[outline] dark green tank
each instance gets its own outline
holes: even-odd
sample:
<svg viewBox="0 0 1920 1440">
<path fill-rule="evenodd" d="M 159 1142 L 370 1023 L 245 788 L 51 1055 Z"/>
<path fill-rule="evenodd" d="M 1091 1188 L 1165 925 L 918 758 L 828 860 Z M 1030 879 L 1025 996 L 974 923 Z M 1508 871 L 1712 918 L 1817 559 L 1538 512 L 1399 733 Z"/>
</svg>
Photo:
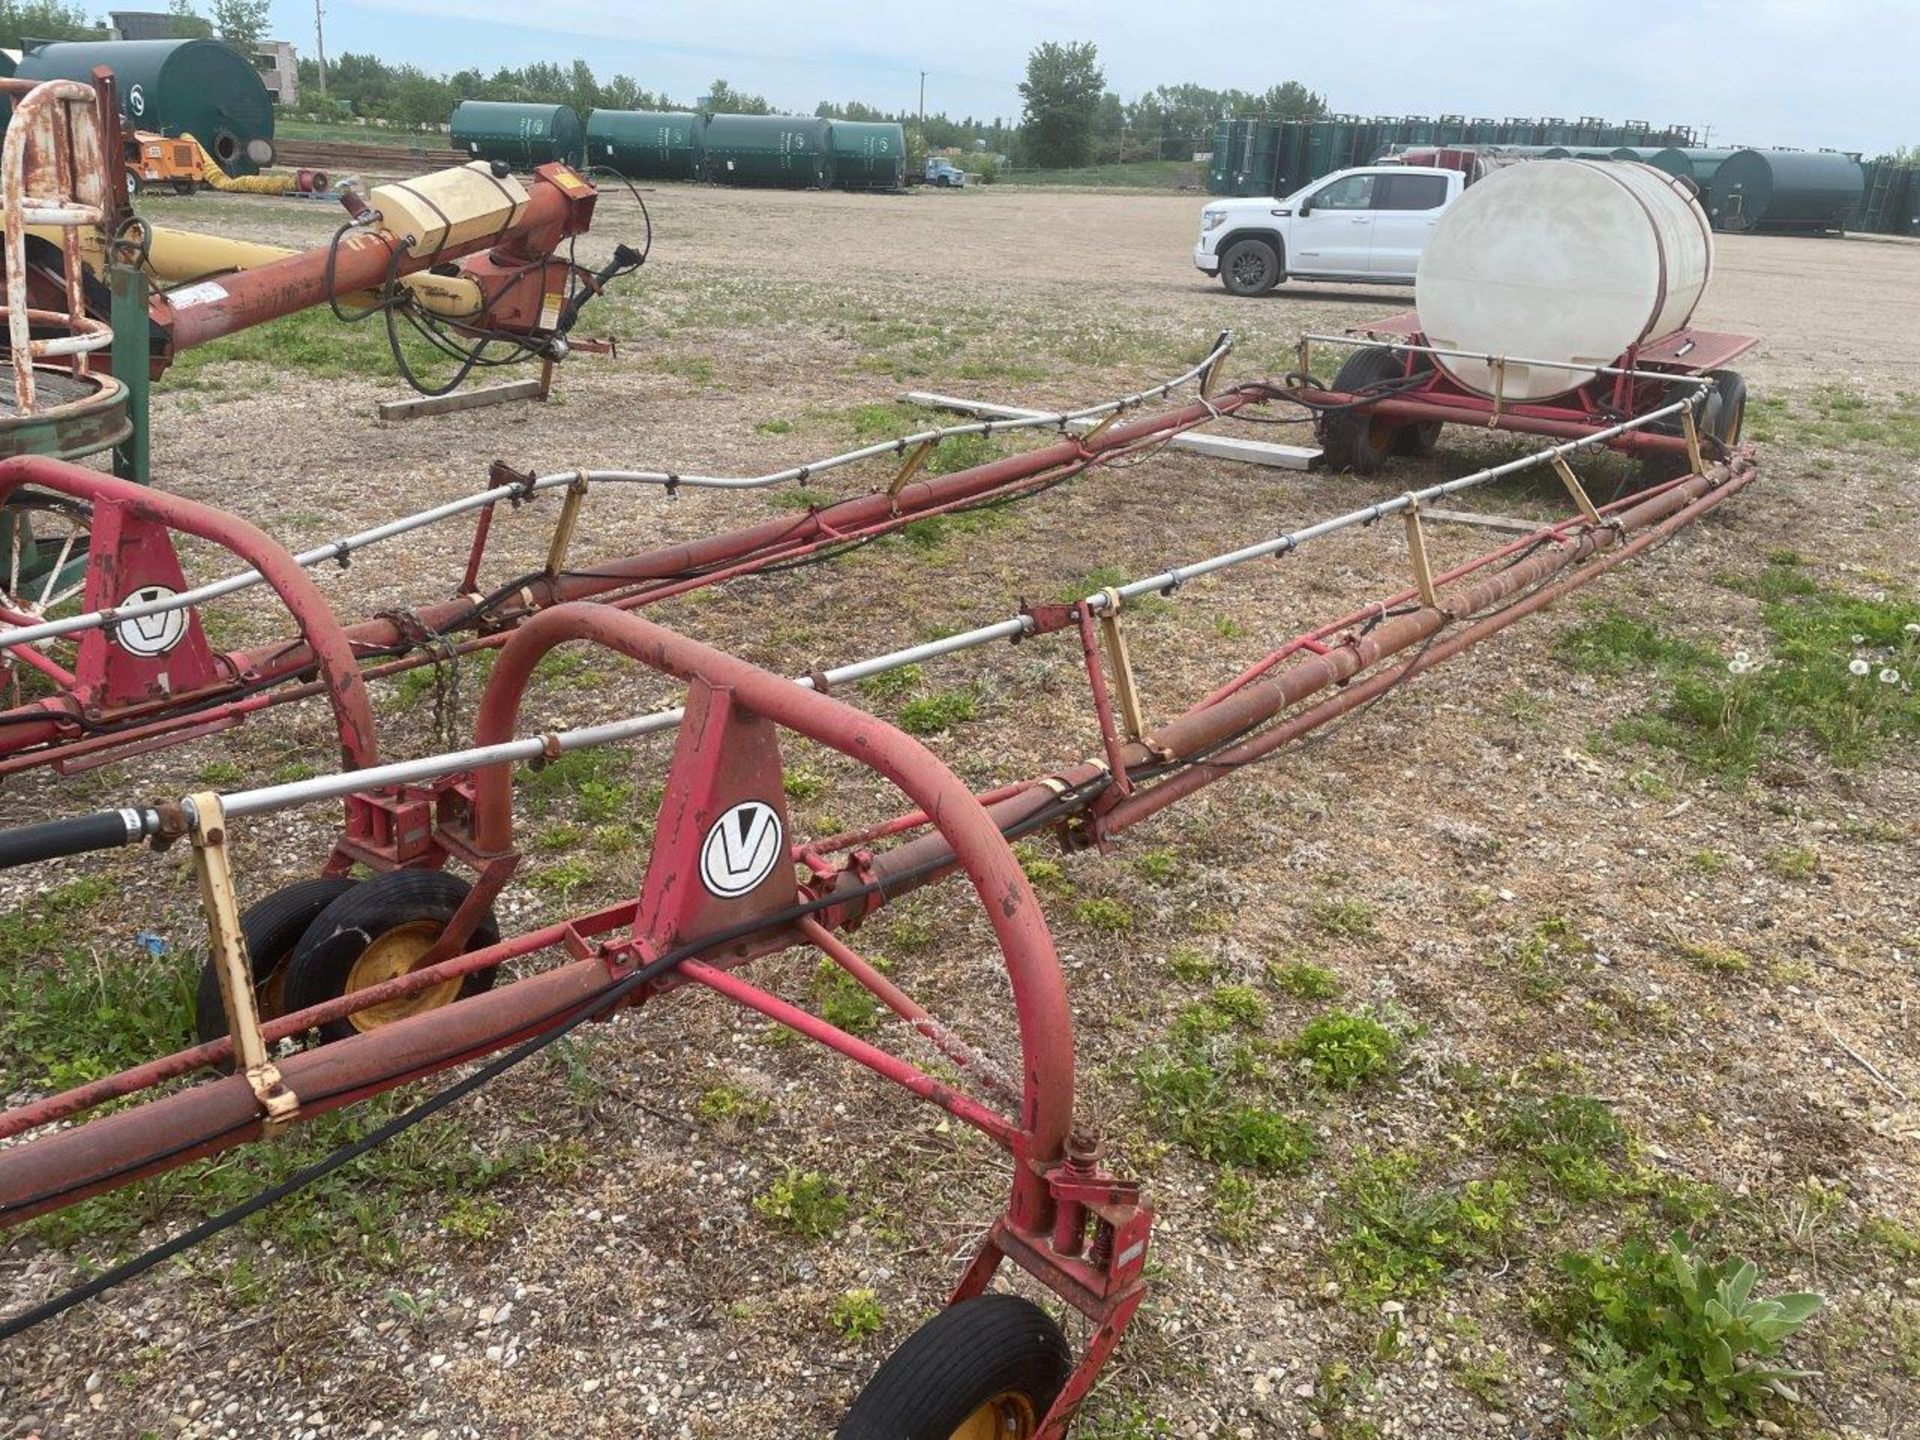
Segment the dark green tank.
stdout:
<svg viewBox="0 0 1920 1440">
<path fill-rule="evenodd" d="M 455 107 L 451 119 L 451 146 L 477 159 L 504 162 L 519 170 L 530 170 L 539 165 L 557 161 L 578 167 L 582 162 L 583 130 L 577 113 L 569 106 L 527 103 L 463 100 Z"/>
<path fill-rule="evenodd" d="M 715 114 L 709 118 L 706 130 L 703 168 L 707 179 L 718 184 L 772 186 L 790 188 L 823 188 L 833 183 L 830 122 L 814 117 Z"/>
<path fill-rule="evenodd" d="M 835 185 L 842 189 L 889 190 L 904 189 L 906 181 L 906 145 L 903 126 L 897 123 L 836 120 L 831 122 L 830 143 Z"/>
<path fill-rule="evenodd" d="M 1764 151 L 1747 149 L 1735 152 L 1714 172 L 1709 213 L 1717 229 L 1733 231 L 1783 230 L 1825 232 L 1842 230 L 1862 199 L 1865 176 L 1859 163 L 1847 154 L 1823 151 Z"/>
<path fill-rule="evenodd" d="M 688 180 L 700 178 L 706 122 L 702 116 L 689 112 L 647 112 L 598 109 L 590 113 L 585 129 L 586 164 L 590 167 L 607 167 L 628 178 Z"/>
<path fill-rule="evenodd" d="M 228 175 L 251 175 L 274 160 L 274 107 L 258 71 L 238 49 L 209 38 L 207 39 L 51 42 L 26 52 L 15 70 L 20 78 L 90 80 L 93 67 L 106 66 L 114 72 L 124 117 L 131 127 L 170 136 L 193 135 Z"/>
</svg>

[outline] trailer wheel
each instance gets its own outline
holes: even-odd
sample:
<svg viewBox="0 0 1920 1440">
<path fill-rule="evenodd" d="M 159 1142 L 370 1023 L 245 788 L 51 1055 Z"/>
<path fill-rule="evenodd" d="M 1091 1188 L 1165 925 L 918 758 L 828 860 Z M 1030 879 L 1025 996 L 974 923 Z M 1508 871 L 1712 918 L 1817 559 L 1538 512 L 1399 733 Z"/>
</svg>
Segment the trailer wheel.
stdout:
<svg viewBox="0 0 1920 1440">
<path fill-rule="evenodd" d="M 1708 372 L 1716 386 L 1708 403 L 1711 410 L 1709 432 L 1729 448 L 1737 444 L 1743 431 L 1747 392 L 1743 377 L 1737 372 L 1728 369 Z"/>
<path fill-rule="evenodd" d="M 284 1003 L 288 1014 L 406 974 L 438 939 L 472 887 L 456 878 L 438 871 L 400 870 L 366 881 L 328 905 L 308 926 L 288 963 Z M 492 987 L 498 971 L 489 967 L 320 1026 L 322 1041 L 340 1040 L 480 993 Z M 489 910 L 468 942 L 469 951 L 499 942 L 498 920 Z"/>
<path fill-rule="evenodd" d="M 1249 298 L 1263 296 L 1275 288 L 1284 277 L 1280 256 L 1272 244 L 1261 238 L 1249 237 L 1232 242 L 1220 256 L 1219 274 L 1224 287 L 1234 295 Z"/>
<path fill-rule="evenodd" d="M 241 927 L 251 965 L 256 1002 L 262 1020 L 284 1015 L 284 993 L 289 957 L 311 924 L 326 908 L 356 886 L 356 881 L 339 877 L 323 877 L 295 883 L 271 893 L 251 906 L 241 915 Z M 229 1034 L 216 965 L 211 957 L 203 964 L 196 997 L 195 1037 L 203 1044 Z"/>
<path fill-rule="evenodd" d="M 861 1392 L 836 1435 L 836 1440 L 1030 1440 L 1072 1372 L 1072 1358 L 1060 1328 L 1038 1305 L 1022 1297 L 992 1293 L 949 1306 L 915 1332 L 883 1364 Z"/>
<path fill-rule="evenodd" d="M 1415 428 L 1393 421 L 1360 407 L 1322 413 L 1315 427 L 1327 467 L 1364 476 L 1376 472 L 1399 448 L 1402 432 Z M 1402 361 L 1385 346 L 1369 346 L 1356 351 L 1343 363 L 1330 388 L 1347 394 L 1364 394 L 1403 375 Z"/>
<path fill-rule="evenodd" d="M 1714 440 L 1729 448 L 1738 443 L 1744 426 L 1746 387 L 1743 377 L 1736 371 L 1718 370 L 1705 375 L 1714 382 L 1700 406 L 1698 425 L 1703 440 Z M 1688 473 L 1690 466 L 1687 457 L 1677 454 L 1659 453 L 1646 455 L 1639 461 L 1637 479 L 1642 488 L 1671 481 Z M 1676 385 L 1670 388 L 1662 403 L 1671 403 L 1690 397 L 1694 392 L 1693 385 Z M 1661 433 L 1672 435 L 1684 434 L 1677 417 L 1656 423 L 1652 428 Z"/>
</svg>

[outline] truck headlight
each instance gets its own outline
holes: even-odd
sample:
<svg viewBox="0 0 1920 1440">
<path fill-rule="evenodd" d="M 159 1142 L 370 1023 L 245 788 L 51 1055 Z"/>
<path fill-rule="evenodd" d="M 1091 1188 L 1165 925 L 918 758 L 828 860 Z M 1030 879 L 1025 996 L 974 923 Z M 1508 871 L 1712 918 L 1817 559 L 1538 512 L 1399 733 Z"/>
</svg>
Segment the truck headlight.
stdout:
<svg viewBox="0 0 1920 1440">
<path fill-rule="evenodd" d="M 1206 210 L 1202 212 L 1201 223 L 1202 234 L 1213 231 L 1225 223 L 1228 214 L 1224 211 L 1212 210 Z"/>
</svg>

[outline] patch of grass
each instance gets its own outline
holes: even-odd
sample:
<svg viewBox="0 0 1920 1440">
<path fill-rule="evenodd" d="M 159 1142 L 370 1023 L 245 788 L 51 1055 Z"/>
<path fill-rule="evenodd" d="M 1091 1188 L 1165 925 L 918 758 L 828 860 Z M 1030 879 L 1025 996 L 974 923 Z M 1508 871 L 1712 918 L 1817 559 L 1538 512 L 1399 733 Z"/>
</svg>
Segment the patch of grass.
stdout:
<svg viewBox="0 0 1920 1440">
<path fill-rule="evenodd" d="M 1499 1178 L 1448 1185 L 1423 1185 L 1419 1158 L 1407 1151 L 1379 1155 L 1363 1154 L 1340 1181 L 1333 1207 L 1343 1230 L 1332 1246 L 1333 1260 L 1349 1296 L 1373 1303 L 1394 1296 L 1413 1298 L 1431 1290 L 1449 1273 L 1471 1262 L 1499 1255 L 1518 1227 L 1521 1194 L 1512 1181 Z"/>
<path fill-rule="evenodd" d="M 629 761 L 615 748 L 605 747 L 569 752 L 543 766 L 521 772 L 517 780 L 528 809 L 535 815 L 546 815 L 563 803 L 571 803 L 576 818 L 590 824 L 606 823 L 621 818 L 634 802 L 635 788 L 625 775 Z"/>
<path fill-rule="evenodd" d="M 1315 1150 L 1311 1127 L 1276 1109 L 1240 1099 L 1200 1046 L 1159 1047 L 1135 1068 L 1151 1123 L 1160 1134 L 1187 1147 L 1202 1158 L 1241 1169 L 1267 1173 L 1292 1173 L 1302 1168 Z"/>
<path fill-rule="evenodd" d="M 1614 613 L 1564 636 L 1560 653 L 1578 667 L 1612 674 L 1636 667 L 1661 682 L 1665 696 L 1654 709 L 1615 726 L 1615 737 L 1674 750 L 1699 770 L 1733 779 L 1744 777 L 1769 760 L 1807 750 L 1843 767 L 1857 765 L 1920 735 L 1920 699 L 1916 699 L 1912 678 L 1920 665 L 1920 605 L 1902 596 L 1858 597 L 1810 581 L 1796 566 L 1774 565 L 1749 587 L 1762 598 L 1761 617 L 1767 630 L 1766 659 L 1735 670 L 1711 651 L 1659 635 L 1653 628 Z M 1602 637 L 1638 636 L 1637 645 L 1609 645 Z"/>
<path fill-rule="evenodd" d="M 771 1107 L 765 1100 L 745 1089 L 729 1082 L 722 1082 L 706 1089 L 694 1104 L 695 1115 L 704 1122 L 719 1124 L 755 1124 L 770 1113 Z"/>
<path fill-rule="evenodd" d="M 1296 999 L 1304 1001 L 1319 1001 L 1333 998 L 1340 990 L 1339 980 L 1332 970 L 1304 961 L 1292 961 L 1287 963 L 1269 962 L 1266 968 L 1267 979 L 1275 988 Z"/>
<path fill-rule="evenodd" d="M 1168 957 L 1168 967 L 1176 977 L 1189 983 L 1202 983 L 1212 980 L 1218 972 L 1218 963 L 1213 956 L 1202 950 L 1191 946 L 1176 946 Z"/>
<path fill-rule="evenodd" d="M 1310 915 L 1317 928 L 1329 936 L 1346 939 L 1369 939 L 1377 934 L 1376 911 L 1368 901 L 1354 898 L 1322 897 L 1313 903 Z"/>
<path fill-rule="evenodd" d="M 534 836 L 534 848 L 547 853 L 558 853 L 577 847 L 585 837 L 585 832 L 578 825 L 562 822 L 541 828 Z"/>
<path fill-rule="evenodd" d="M 1770 850 L 1765 857 L 1764 863 L 1770 872 L 1780 877 L 1799 880 L 1809 879 L 1819 871 L 1820 859 L 1818 851 L 1810 847 L 1800 846 L 1786 846 Z"/>
<path fill-rule="evenodd" d="M 792 766 L 785 769 L 782 778 L 782 788 L 789 799 L 804 802 L 815 798 L 825 791 L 828 783 L 826 777 L 815 771 L 802 766 Z"/>
<path fill-rule="evenodd" d="M 907 733 L 917 736 L 937 735 L 976 718 L 980 712 L 979 695 L 970 687 L 932 693 L 907 701 L 898 712 L 897 722 Z"/>
<path fill-rule="evenodd" d="M 834 1234 L 845 1221 L 850 1206 L 847 1197 L 828 1177 L 818 1172 L 789 1168 L 752 1202 L 757 1213 L 802 1238 L 818 1241 Z"/>
<path fill-rule="evenodd" d="M 871 676 L 859 681 L 858 685 L 862 693 L 873 698 L 887 700 L 904 698 L 918 689 L 924 678 L 924 668 L 917 664 L 907 664 L 896 669 Z"/>
<path fill-rule="evenodd" d="M 1697 872 L 1706 876 L 1714 876 L 1725 872 L 1728 866 L 1727 858 L 1713 849 L 1701 849 L 1688 858 L 1690 866 Z"/>
<path fill-rule="evenodd" d="M 1123 902 L 1107 897 L 1094 896 L 1076 902 L 1071 909 L 1072 920 L 1084 927 L 1107 934 L 1119 934 L 1131 931 L 1135 923 L 1133 911 Z"/>
<path fill-rule="evenodd" d="M 1709 941 L 1680 941 L 1677 947 L 1680 956 L 1693 968 L 1709 975 L 1732 975 L 1749 971 L 1753 964 L 1752 958 L 1745 952 Z"/>
<path fill-rule="evenodd" d="M 1388 1073 L 1398 1064 L 1402 1043 L 1394 1033 L 1371 1016 L 1332 1009 L 1309 1022 L 1293 1043 L 1292 1052 L 1321 1084 L 1333 1089 L 1348 1090 L 1372 1078 Z"/>
<path fill-rule="evenodd" d="M 830 959 L 822 959 L 817 966 L 811 987 L 815 1010 L 822 1018 L 853 1035 L 869 1035 L 879 1028 L 881 1007 L 871 993 L 852 976 Z M 869 954 L 868 959 L 881 969 L 885 966 Z"/>
<path fill-rule="evenodd" d="M 1257 1238 L 1268 1209 L 1262 1202 L 1258 1187 L 1252 1179 L 1234 1169 L 1223 1169 L 1215 1178 L 1209 1194 L 1212 1232 L 1229 1243 L 1239 1246 L 1247 1245 Z"/>
<path fill-rule="evenodd" d="M 778 507 L 785 510 L 802 511 L 823 508 L 834 503 L 834 497 L 824 492 L 804 486 L 795 486 L 775 492 L 772 498 Z"/>
<path fill-rule="evenodd" d="M 1018 841 L 1012 848 L 1026 878 L 1036 889 L 1056 894 L 1068 892 L 1072 888 L 1064 867 L 1054 854 L 1049 853 L 1031 841 Z"/>
<path fill-rule="evenodd" d="M 1154 850 L 1142 853 L 1134 859 L 1132 867 L 1137 875 L 1154 883 L 1164 883 L 1174 878 L 1180 871 L 1180 861 L 1175 852 L 1168 850 Z"/>
<path fill-rule="evenodd" d="M 1763 1300 L 1755 1295 L 1759 1272 L 1750 1261 L 1708 1259 L 1677 1234 L 1662 1246 L 1631 1238 L 1617 1248 L 1571 1252 L 1560 1258 L 1564 1284 L 1537 1308 L 1537 1317 L 1570 1346 L 1568 1409 L 1578 1434 L 1609 1439 L 1641 1434 L 1649 1427 L 1682 1419 L 1720 1430 L 1763 1415 L 1780 1400 L 1797 1401 L 1792 1382 L 1808 1373 L 1779 1363 L 1785 1344 L 1823 1303 L 1819 1295 L 1804 1293 Z"/>
<path fill-rule="evenodd" d="M 234 761 L 220 760 L 204 764 L 196 774 L 200 784 L 208 788 L 217 790 L 229 788 L 242 782 L 246 774 L 244 768 Z"/>
<path fill-rule="evenodd" d="M 757 433 L 771 435 L 779 435 L 789 433 L 793 428 L 793 422 L 787 418 L 776 417 L 756 423 L 754 428 Z"/>
<path fill-rule="evenodd" d="M 846 1340 L 855 1343 L 879 1333 L 884 1328 L 887 1313 L 872 1289 L 857 1289 L 845 1292 L 834 1300 L 828 1311 L 828 1324 Z"/>
<path fill-rule="evenodd" d="M 1593 1097 L 1557 1093 L 1542 1097 L 1521 1097 L 1512 1102 L 1496 1131 L 1496 1140 L 1520 1152 L 1572 1200 L 1584 1202 L 1623 1192 L 1628 1182 L 1619 1167 L 1629 1158 L 1629 1133 L 1605 1103 Z"/>
<path fill-rule="evenodd" d="M 1495 966 L 1518 977 L 1523 992 L 1529 1000 L 1542 1001 L 1560 996 L 1576 973 L 1579 959 L 1591 953 L 1593 947 L 1565 916 L 1549 915 L 1521 931 L 1504 936 L 1492 956 Z"/>
<path fill-rule="evenodd" d="M 583 857 L 573 856 L 538 871 L 532 877 L 533 886 L 564 900 L 577 890 L 591 883 L 600 873 L 598 866 Z"/>
</svg>

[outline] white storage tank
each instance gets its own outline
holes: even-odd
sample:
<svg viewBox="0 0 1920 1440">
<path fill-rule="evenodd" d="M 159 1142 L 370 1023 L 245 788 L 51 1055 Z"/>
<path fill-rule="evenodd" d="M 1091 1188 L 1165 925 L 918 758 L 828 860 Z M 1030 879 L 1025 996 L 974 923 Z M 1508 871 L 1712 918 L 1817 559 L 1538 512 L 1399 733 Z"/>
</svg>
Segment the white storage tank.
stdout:
<svg viewBox="0 0 1920 1440">
<path fill-rule="evenodd" d="M 1566 159 L 1504 167 L 1472 186 L 1443 214 L 1425 250 L 1416 275 L 1416 307 L 1430 345 L 1488 355 L 1598 367 L 1612 364 L 1631 347 L 1685 327 L 1704 292 L 1712 271 L 1713 241 L 1708 219 L 1680 179 L 1646 164 Z M 1572 391 L 1593 377 L 1594 370 L 1508 364 L 1500 391 L 1508 401 L 1546 400 Z M 1483 395 L 1494 394 L 1494 369 L 1484 361 L 1439 357 L 1436 363 L 1463 387 Z"/>
</svg>

